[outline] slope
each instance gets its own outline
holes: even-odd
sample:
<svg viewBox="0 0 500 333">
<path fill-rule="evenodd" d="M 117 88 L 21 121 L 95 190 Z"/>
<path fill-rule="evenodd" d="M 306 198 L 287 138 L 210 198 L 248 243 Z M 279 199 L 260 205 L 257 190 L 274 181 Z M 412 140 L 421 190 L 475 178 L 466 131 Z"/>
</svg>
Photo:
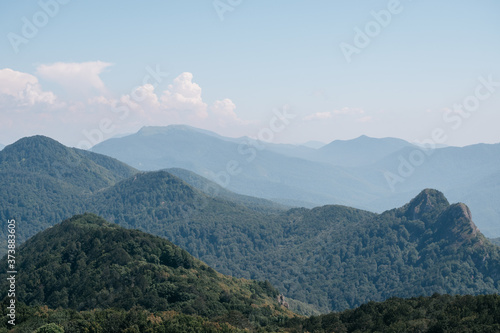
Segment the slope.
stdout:
<svg viewBox="0 0 500 333">
<path fill-rule="evenodd" d="M 24 244 L 18 251 L 23 254 L 17 261 L 18 270 L 23 273 L 17 275 L 16 286 L 17 300 L 28 305 L 47 305 L 51 308 L 61 308 L 81 310 L 118 308 L 128 310 L 137 307 L 152 311 L 172 311 L 214 319 L 230 318 L 235 312 L 247 322 L 258 323 L 262 320 L 270 323 L 277 322 L 279 318 L 294 315 L 278 303 L 278 292 L 267 282 L 258 282 L 232 278 L 220 274 L 168 241 L 136 230 L 128 230 L 108 222 L 93 214 L 75 216 L 38 234 Z M 9 288 L 2 288 L 2 299 Z M 6 282 L 5 273 L 1 273 L 1 280 Z M 0 263 L 6 265 L 5 257 Z"/>
<path fill-rule="evenodd" d="M 472 221 L 469 209 L 463 204 L 450 205 L 441 192 L 426 189 L 404 207 L 377 214 L 342 206 L 326 206 L 313 209 L 294 209 L 278 214 L 266 214 L 249 209 L 233 202 L 207 196 L 164 171 L 136 175 L 96 195 L 89 209 L 121 225 L 144 230 L 167 238 L 223 273 L 253 279 L 267 279 L 289 297 L 314 305 L 323 312 L 351 308 L 371 300 L 383 300 L 393 296 L 408 297 L 419 295 L 430 295 L 435 292 L 446 293 L 471 294 L 499 292 L 500 260 L 499 249 L 491 244 L 478 230 Z"/>
<path fill-rule="evenodd" d="M 22 241 L 49 226 L 82 210 L 86 199 L 93 193 L 111 185 L 122 179 L 128 178 L 137 171 L 121 162 L 106 156 L 76 149 L 68 148 L 54 140 L 41 136 L 24 138 L 9 146 L 0 152 L 0 200 L 2 204 L 0 211 L 0 220 L 15 219 L 20 227 L 18 231 L 18 241 Z M 0 253 L 5 253 L 5 228 L 0 233 Z"/>
</svg>

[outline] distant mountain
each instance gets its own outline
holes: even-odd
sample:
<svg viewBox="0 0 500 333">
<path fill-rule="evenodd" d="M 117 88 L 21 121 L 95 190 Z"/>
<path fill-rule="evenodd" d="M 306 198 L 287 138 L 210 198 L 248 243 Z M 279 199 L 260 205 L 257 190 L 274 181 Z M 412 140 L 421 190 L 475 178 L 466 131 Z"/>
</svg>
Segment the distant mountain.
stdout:
<svg viewBox="0 0 500 333">
<path fill-rule="evenodd" d="M 323 142 L 317 141 L 309 141 L 302 144 L 302 146 L 303 146 L 314 149 L 319 149 L 324 146 L 327 145 Z"/>
<path fill-rule="evenodd" d="M 220 198 L 234 202 L 251 209 L 259 211 L 263 210 L 267 212 L 275 211 L 280 212 L 292 207 L 284 205 L 269 200 L 248 196 L 242 195 L 232 192 L 209 180 L 193 172 L 183 169 L 177 168 L 165 169 L 169 173 L 181 179 L 190 185 L 201 191 L 208 196 Z"/>
<path fill-rule="evenodd" d="M 136 134 L 122 138 L 108 140 L 95 146 L 92 151 L 114 157 L 132 166 L 145 171 L 158 170 L 170 168 L 180 168 L 192 171 L 232 191 L 246 195 L 284 202 L 291 200 L 316 204 L 339 203 L 344 204 L 355 201 L 368 201 L 376 198 L 369 191 L 365 191 L 366 185 L 360 180 L 353 177 L 345 170 L 341 168 L 279 153 L 273 150 L 304 149 L 310 151 L 315 150 L 303 147 L 291 147 L 273 146 L 269 149 L 248 138 L 245 144 L 238 139 L 221 138 L 214 133 L 208 134 L 203 131 L 184 126 L 169 126 L 167 127 L 145 127 Z"/>
<path fill-rule="evenodd" d="M 226 138 L 211 132 L 184 126 L 146 127 L 134 135 L 106 141 L 94 147 L 93 151 L 114 157 L 142 170 L 159 170 L 169 168 L 181 168 L 189 170 L 213 181 L 234 192 L 275 201 L 287 205 L 310 207 L 328 204 L 339 204 L 379 212 L 404 204 L 419 193 L 422 188 L 436 188 L 445 193 L 451 200 L 467 203 L 475 213 L 475 222 L 488 237 L 500 237 L 500 206 L 494 203 L 500 201 L 500 145 L 475 145 L 461 148 L 455 147 L 440 148 L 429 151 L 399 139 L 389 138 L 376 139 L 365 136 L 345 141 L 338 140 L 317 149 L 301 146 L 266 143 L 247 138 Z"/>
<path fill-rule="evenodd" d="M 4 149 L 5 145 L 1 144 L 0 145 L 0 151 Z"/>
<path fill-rule="evenodd" d="M 246 322 L 255 325 L 265 321 L 270 324 L 278 322 L 279 317 L 286 317 L 294 315 L 278 303 L 278 291 L 267 282 L 258 282 L 232 278 L 218 273 L 183 250 L 164 239 L 135 230 L 128 230 L 108 222 L 93 214 L 76 216 L 34 236 L 19 248 L 21 254 L 15 263 L 22 274 L 17 275 L 16 284 L 17 300 L 28 305 L 46 305 L 52 309 L 61 308 L 78 310 L 107 309 L 111 308 L 128 310 L 138 307 L 151 311 L 173 311 L 217 320 L 221 322 L 228 321 L 236 314 Z M 1 273 L 2 286 L 7 286 L 6 273 Z M 3 287 L 1 293 L 2 300 L 6 295 L 9 288 Z M 0 262 L 6 267 L 6 258 Z"/>
<path fill-rule="evenodd" d="M 348 167 L 354 167 L 366 165 L 370 165 L 380 160 L 389 155 L 407 147 L 415 147 L 402 139 L 388 138 L 376 139 L 365 136 L 361 136 L 352 140 L 336 140 L 322 147 L 319 151 L 320 153 L 318 159 L 336 165 Z"/>
</svg>

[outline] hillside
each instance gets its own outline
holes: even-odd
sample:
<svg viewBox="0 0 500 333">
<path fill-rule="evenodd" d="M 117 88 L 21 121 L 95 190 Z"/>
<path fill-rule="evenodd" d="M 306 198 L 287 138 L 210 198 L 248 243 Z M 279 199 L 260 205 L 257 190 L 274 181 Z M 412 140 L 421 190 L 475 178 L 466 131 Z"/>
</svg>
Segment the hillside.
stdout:
<svg viewBox="0 0 500 333">
<path fill-rule="evenodd" d="M 407 299 L 394 298 L 380 303 L 370 302 L 355 309 L 339 313 L 333 313 L 303 320 L 294 318 L 285 325 L 290 332 L 416 332 L 500 332 L 500 295 L 464 296 L 454 296 L 436 294 L 431 297 L 422 297 Z"/>
<path fill-rule="evenodd" d="M 215 197 L 231 201 L 256 211 L 277 212 L 283 211 L 290 208 L 289 206 L 282 205 L 272 201 L 254 197 L 242 195 L 232 192 L 213 182 L 193 172 L 184 169 L 176 168 L 165 169 L 169 173 L 176 176 L 195 188 L 201 191 L 208 196 Z"/>
<path fill-rule="evenodd" d="M 278 214 L 264 214 L 218 198 L 208 197 L 165 171 L 137 175 L 134 179 L 126 180 L 96 195 L 94 199 L 94 208 L 88 208 L 121 225 L 144 230 L 167 238 L 223 273 L 253 279 L 267 279 L 287 296 L 313 305 L 322 312 L 352 308 L 371 300 L 380 301 L 394 296 L 407 297 L 418 295 L 430 295 L 434 293 L 471 294 L 498 292 L 500 286 L 496 283 L 500 277 L 500 250 L 491 244 L 478 230 L 472 221 L 469 209 L 463 204 L 450 205 L 441 192 L 427 189 L 405 206 L 380 214 L 376 214 L 342 206 L 326 206 L 313 209 L 294 209 Z"/>
<path fill-rule="evenodd" d="M 69 148 L 49 138 L 41 136 L 36 136 L 22 139 L 13 144 L 6 147 L 0 153 L 0 200 L 2 204 L 0 210 L 0 218 L 4 221 L 14 218 L 21 227 L 18 231 L 18 240 L 22 241 L 51 225 L 82 211 L 88 197 L 94 193 L 132 175 L 138 171 L 110 157 L 81 150 Z M 0 253 L 4 254 L 6 237 L 4 237 L 5 229 L 1 229 L 0 234 Z"/>
<path fill-rule="evenodd" d="M 197 332 L 213 333 L 220 332 L 232 333 L 247 332 L 283 332 L 294 333 L 357 332 L 361 333 L 382 332 L 419 332 L 423 333 L 442 332 L 500 332 L 500 295 L 454 296 L 434 294 L 430 297 L 420 297 L 408 299 L 392 298 L 381 303 L 370 302 L 355 309 L 306 318 L 284 318 L 276 325 L 267 325 L 254 330 L 251 324 L 247 323 L 245 329 L 240 329 L 229 323 L 219 322 L 197 316 L 183 314 L 171 311 L 167 312 L 152 312 L 136 308 L 126 311 L 122 309 L 85 311 L 79 312 L 66 309 L 51 310 L 45 307 L 21 306 L 22 316 L 13 332 L 48 332 L 34 330 L 38 328 L 51 329 L 55 332 L 77 333 L 89 331 L 120 332 L 156 332 L 160 333 Z M 243 319 L 233 313 L 232 322 L 237 323 Z M 6 306 L 2 306 L 1 312 L 4 318 Z M 3 322 L 0 328 L 5 327 Z"/>
<path fill-rule="evenodd" d="M 77 310 L 106 309 L 114 308 L 128 310 L 138 307 L 150 311 L 173 311 L 190 315 L 197 315 L 222 322 L 229 321 L 236 315 L 241 319 L 241 324 L 277 323 L 280 318 L 294 315 L 277 303 L 278 291 L 267 282 L 258 282 L 232 278 L 220 274 L 168 241 L 136 230 L 128 230 L 110 223 L 95 215 L 86 214 L 74 217 L 38 234 L 26 242 L 18 251 L 23 254 L 17 261 L 17 267 L 22 274 L 17 275 L 16 286 L 18 300 L 30 306 L 46 305 L 52 309 L 60 308 Z M 5 273 L 1 273 L 2 286 L 6 284 Z M 2 287 L 2 299 L 9 288 Z M 5 257 L 0 263 L 6 267 Z"/>
</svg>

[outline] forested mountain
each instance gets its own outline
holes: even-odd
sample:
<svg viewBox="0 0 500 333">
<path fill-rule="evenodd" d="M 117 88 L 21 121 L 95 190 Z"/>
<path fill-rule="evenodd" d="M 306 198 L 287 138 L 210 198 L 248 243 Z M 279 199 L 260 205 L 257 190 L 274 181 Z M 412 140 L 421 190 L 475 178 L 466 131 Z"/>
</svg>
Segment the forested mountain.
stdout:
<svg viewBox="0 0 500 333">
<path fill-rule="evenodd" d="M 416 295 L 430 295 L 435 292 L 469 294 L 499 292 L 500 262 L 499 248 L 491 244 L 477 229 L 472 221 L 469 209 L 463 204 L 450 205 L 442 193 L 427 189 L 404 207 L 377 214 L 341 206 L 326 206 L 313 209 L 292 209 L 282 214 L 262 214 L 220 199 L 207 197 L 191 188 L 166 172 L 155 172 L 138 175 L 98 194 L 92 210 L 119 224 L 148 231 L 166 237 L 221 272 L 254 279 L 267 279 L 288 296 L 312 304 L 323 311 L 351 308 L 371 300 L 382 300 L 393 296 L 408 297 Z"/>
<path fill-rule="evenodd" d="M 16 286 L 17 300 L 32 306 L 46 305 L 52 309 L 60 308 L 77 310 L 106 309 L 116 308 L 127 310 L 137 307 L 151 311 L 170 311 L 230 322 L 235 312 L 242 320 L 242 324 L 248 323 L 258 326 L 262 323 L 276 323 L 294 314 L 278 303 L 278 291 L 267 282 L 258 282 L 232 278 L 218 273 L 169 241 L 135 230 L 129 230 L 107 222 L 92 213 L 74 217 L 36 235 L 21 246 L 18 252 L 22 254 L 16 264 L 21 274 L 17 275 Z M 5 273 L 1 273 L 1 298 L 5 297 L 8 291 Z M 6 268 L 7 264 L 5 257 L 0 263 Z"/>
<path fill-rule="evenodd" d="M 500 246 L 500 238 L 496 238 L 494 239 L 490 239 L 491 242 L 496 245 Z"/>
<path fill-rule="evenodd" d="M 47 227 L 73 215 L 77 212 L 82 211 L 89 196 L 98 191 L 132 175 L 138 171 L 110 157 L 76 149 L 68 148 L 54 140 L 43 136 L 37 136 L 22 139 L 13 144 L 6 147 L 0 153 L 0 220 L 15 219 L 18 223 L 18 239 L 22 241 Z M 0 232 L 0 253 L 4 254 L 6 250 L 6 229 L 2 228 Z"/>
<path fill-rule="evenodd" d="M 475 145 L 461 148 L 450 147 L 428 150 L 398 139 L 390 138 L 377 139 L 364 136 L 351 140 L 338 140 L 317 149 L 300 146 L 266 143 L 247 138 L 226 138 L 211 132 L 185 126 L 170 126 L 166 127 L 145 127 L 135 134 L 121 138 L 108 140 L 93 147 L 93 151 L 112 156 L 141 170 L 157 170 L 169 168 L 184 168 L 216 182 L 234 192 L 268 199 L 289 205 L 301 206 L 309 208 L 327 204 L 340 204 L 376 212 L 380 212 L 402 205 L 418 194 L 424 188 L 435 188 L 445 193 L 450 200 L 466 203 L 475 213 L 475 222 L 488 237 L 500 237 L 500 206 L 495 204 L 500 200 L 500 145 Z"/>
<path fill-rule="evenodd" d="M 98 155 L 69 149 L 69 157 L 78 153 L 82 160 L 75 168 L 86 166 L 75 175 L 69 171 L 60 179 L 53 176 L 55 172 L 53 164 L 68 152 L 67 148 L 45 138 L 31 138 L 26 141 L 49 143 L 44 154 L 37 155 L 36 149 L 29 153 L 31 161 L 26 165 L 23 149 L 8 151 L 21 145 L 8 146 L 0 156 L 18 166 L 4 172 L 6 179 L 26 179 L 27 184 L 41 183 L 40 188 L 34 188 L 31 203 L 18 191 L 4 191 L 4 199 L 17 209 L 38 216 L 32 220 L 19 219 L 19 242 L 27 235 L 56 223 L 54 211 L 63 214 L 88 212 L 97 213 L 110 221 L 129 228 L 137 228 L 166 238 L 222 273 L 251 279 L 268 280 L 288 297 L 307 303 L 324 312 L 351 308 L 371 300 L 383 300 L 394 296 L 407 297 L 439 293 L 484 293 L 499 292 L 499 248 L 492 245 L 477 229 L 466 206 L 462 204 L 450 205 L 441 192 L 427 189 L 405 206 L 378 214 L 338 205 L 323 206 L 312 209 L 296 208 L 284 211 L 253 204 L 260 201 L 243 202 L 241 198 L 232 199 L 230 194 L 215 196 L 205 193 L 166 171 L 141 173 Z M 183 176 L 197 186 L 205 186 L 202 180 L 188 174 Z M 310 310 L 297 302 L 293 308 L 310 314 Z M 9 209 L 1 209 L 6 218 L 18 218 L 11 215 Z M 23 177 L 14 177 L 16 170 L 24 169 Z M 52 188 L 43 183 L 46 178 L 52 181 Z M 118 180 L 127 173 L 133 174 L 129 178 Z M 27 201 L 31 206 L 23 207 Z"/>
</svg>

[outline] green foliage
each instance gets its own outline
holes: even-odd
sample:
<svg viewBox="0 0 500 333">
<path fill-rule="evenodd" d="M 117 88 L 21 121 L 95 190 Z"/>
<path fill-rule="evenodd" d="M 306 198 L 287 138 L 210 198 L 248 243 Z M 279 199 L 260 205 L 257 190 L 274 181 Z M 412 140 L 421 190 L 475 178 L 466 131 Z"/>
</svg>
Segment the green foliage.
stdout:
<svg viewBox="0 0 500 333">
<path fill-rule="evenodd" d="M 62 327 L 58 325 L 53 323 L 49 323 L 49 324 L 44 325 L 39 328 L 34 332 L 37 333 L 63 333 L 65 332 L 63 328 Z"/>
<path fill-rule="evenodd" d="M 22 255 L 17 264 L 20 272 L 16 281 L 16 295 L 19 300 L 29 305 L 46 305 L 53 309 L 60 308 L 82 310 L 118 308 L 128 310 L 138 307 L 153 311 L 170 311 L 209 318 L 223 318 L 229 322 L 234 311 L 240 319 L 232 324 L 238 326 L 241 321 L 254 325 L 266 326 L 291 313 L 280 307 L 277 301 L 278 292 L 267 282 L 241 280 L 221 275 L 183 250 L 164 239 L 136 230 L 129 230 L 110 223 L 93 214 L 78 215 L 38 234 L 24 244 L 19 250 Z M 5 284 L 6 278 L 5 273 L 0 275 L 2 282 L 2 297 L 5 297 Z M 5 258 L 0 264 L 6 266 Z"/>
<path fill-rule="evenodd" d="M 291 332 L 409 332 L 500 332 L 500 295 L 466 296 L 453 296 L 436 294 L 431 297 L 422 297 L 407 299 L 393 298 L 381 303 L 370 302 L 355 309 L 339 313 L 335 313 L 309 318 L 305 320 L 297 319 L 290 320 L 286 325 Z"/>
<path fill-rule="evenodd" d="M 134 174 L 136 170 L 112 158 L 77 149 L 68 148 L 51 139 L 41 136 L 37 136 L 29 138 L 24 138 L 0 151 L 0 200 L 2 204 L 0 208 L 0 221 L 15 219 L 17 223 L 17 242 L 20 243 L 40 231 L 80 212 L 84 212 L 85 203 L 92 193 L 114 184 L 118 181 L 129 177 Z M 0 228 L 0 254 L 6 254 L 6 228 Z"/>
<path fill-rule="evenodd" d="M 288 297 L 307 303 L 324 312 L 352 308 L 369 301 L 379 301 L 392 297 L 411 297 L 417 295 L 431 295 L 436 292 L 455 294 L 474 294 L 499 292 L 500 258 L 498 248 L 491 246 L 470 221 L 470 214 L 464 205 L 450 205 L 441 192 L 427 189 L 404 207 L 380 214 L 376 214 L 341 206 L 326 206 L 313 209 L 293 209 L 280 214 L 265 214 L 247 209 L 232 202 L 205 196 L 165 172 L 155 172 L 138 175 L 100 193 L 95 196 L 95 206 L 92 210 L 121 225 L 137 228 L 165 237 L 223 273 L 251 279 L 268 280 Z M 292 302 L 295 310 L 299 310 L 298 304 Z M 171 190 L 180 197 L 172 197 Z M 308 309 L 301 313 L 312 314 Z"/>
<path fill-rule="evenodd" d="M 51 327 L 63 328 L 65 332 L 170 332 L 174 333 L 191 332 L 223 332 L 227 333 L 240 332 L 288 332 L 292 333 L 307 332 L 315 333 L 338 332 L 352 333 L 373 332 L 418 332 L 422 333 L 441 332 L 500 332 L 500 295 L 464 296 L 434 295 L 430 297 L 420 297 L 408 299 L 392 298 L 381 303 L 369 302 L 355 309 L 342 312 L 304 318 L 298 317 L 282 317 L 279 322 L 263 327 L 250 323 L 239 313 L 234 311 L 223 317 L 209 318 L 179 313 L 174 311 L 152 312 L 136 307 L 129 310 L 117 309 L 98 309 L 78 312 L 70 309 L 51 310 L 46 307 L 23 306 L 23 316 L 18 321 L 12 332 L 42 332 L 42 328 Z M 5 327 L 5 320 L 0 324 L 0 330 Z"/>
<path fill-rule="evenodd" d="M 491 243 L 496 245 L 499 246 L 500 246 L 500 238 L 496 238 L 494 239 L 490 239 L 490 241 Z"/>
</svg>

